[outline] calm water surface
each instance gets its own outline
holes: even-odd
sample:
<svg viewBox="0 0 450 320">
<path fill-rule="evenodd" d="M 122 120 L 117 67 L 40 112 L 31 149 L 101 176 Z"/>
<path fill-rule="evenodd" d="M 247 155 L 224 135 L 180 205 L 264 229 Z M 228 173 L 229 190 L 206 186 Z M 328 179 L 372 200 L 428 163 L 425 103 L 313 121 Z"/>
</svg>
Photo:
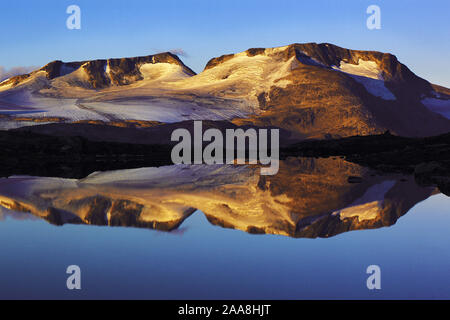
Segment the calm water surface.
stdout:
<svg viewBox="0 0 450 320">
<path fill-rule="evenodd" d="M 261 176 L 259 168 L 248 166 L 169 166 L 93 173 L 82 180 L 19 176 L 0 179 L 0 298 L 63 299 L 405 299 L 450 299 L 450 199 L 432 187 L 419 187 L 412 177 L 378 174 L 366 168 L 338 159 L 291 158 L 280 163 L 280 172 L 274 176 Z M 66 288 L 66 267 L 77 264 L 81 269 L 81 291 L 71 291 Z M 366 285 L 366 268 L 371 265 L 381 266 L 381 290 L 369 291 Z M 350 183 L 350 177 L 358 177 L 359 183 Z"/>
<path fill-rule="evenodd" d="M 83 298 L 192 299 L 335 299 L 349 298 L 390 299 L 450 298 L 450 198 L 443 195 L 434 195 L 414 207 L 393 226 L 379 229 L 347 232 L 327 239 L 297 239 L 283 236 L 265 235 L 254 235 L 211 225 L 199 210 L 188 218 L 176 231 L 169 233 L 148 229 L 118 228 L 78 225 L 53 226 L 28 214 L 21 214 L 2 209 L 3 219 L 0 223 L 0 298 L 52 298 L 75 299 Z M 66 266 L 78 264 L 82 271 L 82 291 L 70 291 L 66 289 Z M 382 272 L 382 290 L 374 292 L 366 288 L 366 267 L 373 264 L 380 265 Z"/>
</svg>

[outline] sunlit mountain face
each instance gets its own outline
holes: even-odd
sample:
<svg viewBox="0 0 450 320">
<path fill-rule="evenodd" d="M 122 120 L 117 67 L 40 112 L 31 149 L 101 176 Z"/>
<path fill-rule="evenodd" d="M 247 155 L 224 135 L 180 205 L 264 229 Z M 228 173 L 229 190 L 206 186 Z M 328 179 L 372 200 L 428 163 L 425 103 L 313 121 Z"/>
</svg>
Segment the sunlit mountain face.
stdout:
<svg viewBox="0 0 450 320">
<path fill-rule="evenodd" d="M 239 230 L 254 234 L 271 234 L 302 238 L 331 237 L 347 231 L 379 228 L 393 225 L 415 205 L 436 193 L 435 187 L 420 187 L 414 182 L 414 178 L 401 175 L 380 175 L 364 167 L 336 158 L 321 159 L 292 157 L 280 162 L 280 172 L 274 176 L 261 176 L 259 166 L 209 165 L 183 165 L 92 173 L 84 179 L 71 179 L 19 176 L 0 179 L 0 204 L 5 208 L 22 214 L 27 213 L 56 225 L 77 224 L 117 227 L 133 227 L 172 231 L 177 229 L 197 210 L 202 211 L 210 223 L 221 227 Z"/>
<path fill-rule="evenodd" d="M 374 298 L 366 289 L 366 266 L 377 264 L 387 270 L 382 292 L 377 292 L 376 298 L 449 297 L 448 207 L 450 190 L 450 90 L 433 84 L 415 74 L 392 54 L 373 51 L 350 50 L 326 43 L 305 43 L 273 48 L 256 48 L 211 59 L 198 75 L 171 52 L 138 57 L 70 62 L 54 61 L 27 74 L 0 81 L 0 243 L 4 244 L 1 254 L 0 297 L 74 298 L 60 279 L 69 264 L 83 267 L 83 289 L 79 298 L 228 299 Z M 174 165 L 172 151 L 179 143 L 171 137 L 179 129 L 192 139 L 187 146 L 207 146 L 211 140 L 204 139 L 203 131 L 211 129 L 225 137 L 228 130 L 277 131 L 266 146 L 278 168 L 276 175 L 262 175 L 263 164 L 238 164 L 239 154 L 223 161 L 227 165 Z M 420 284 L 424 272 L 433 271 L 433 280 Z M 213 151 L 239 151 L 226 143 Z M 22 282 L 30 287 L 16 288 Z"/>
<path fill-rule="evenodd" d="M 54 61 L 30 73 L 13 77 L 0 82 L 0 129 L 14 129 L 38 124 L 45 127 L 34 130 L 45 130 L 47 124 L 61 124 L 69 132 L 74 123 L 108 124 L 118 126 L 151 126 L 157 123 L 176 123 L 189 120 L 202 120 L 225 121 L 239 125 L 273 126 L 288 130 L 298 139 L 337 137 L 383 133 L 387 130 L 402 136 L 428 136 L 446 133 L 450 130 L 450 89 L 434 85 L 415 74 L 392 54 L 373 51 L 351 50 L 327 43 L 302 43 L 273 48 L 253 48 L 240 53 L 225 55 L 211 59 L 202 72 L 196 74 L 174 54 L 164 53 L 140 57 L 69 62 Z"/>
</svg>

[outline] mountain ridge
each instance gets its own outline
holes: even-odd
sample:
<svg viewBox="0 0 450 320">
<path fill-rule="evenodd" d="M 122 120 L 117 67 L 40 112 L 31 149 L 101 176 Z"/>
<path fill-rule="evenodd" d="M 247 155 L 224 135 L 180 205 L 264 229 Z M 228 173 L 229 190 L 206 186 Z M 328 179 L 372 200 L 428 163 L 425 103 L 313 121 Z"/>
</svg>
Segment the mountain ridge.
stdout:
<svg viewBox="0 0 450 320">
<path fill-rule="evenodd" d="M 32 121 L 39 119 L 40 123 L 50 122 L 99 121 L 154 121 L 169 123 L 190 120 L 227 120 L 239 125 L 275 126 L 291 131 L 300 138 L 319 138 L 377 134 L 389 130 L 397 135 L 414 136 L 436 135 L 450 131 L 450 100 L 449 89 L 432 84 L 416 75 L 393 55 L 389 53 L 346 49 L 329 43 L 296 43 L 285 47 L 265 48 L 252 48 L 240 53 L 224 55 L 210 60 L 201 73 L 197 74 L 184 64 L 176 55 L 169 53 L 130 58 L 108 59 L 65 63 L 57 60 L 29 74 L 11 78 L 0 84 L 0 107 L 7 108 L 21 107 Z M 8 126 L 17 127 L 23 126 L 14 115 L 2 115 L 0 110 L 0 127 Z"/>
<path fill-rule="evenodd" d="M 149 63 L 153 64 L 160 63 L 166 63 L 175 64 L 180 66 L 192 75 L 197 74 L 184 64 L 178 56 L 169 52 L 164 52 L 153 55 L 142 56 L 122 58 L 116 58 L 89 60 L 72 62 L 64 62 L 60 60 L 52 61 L 41 68 L 27 74 L 12 77 L 1 82 L 0 86 L 4 86 L 12 83 L 15 87 L 20 81 L 28 78 L 32 75 L 40 71 L 47 72 L 47 80 L 52 80 L 72 72 L 82 67 L 86 70 L 91 77 L 92 88 L 97 89 L 107 87 L 108 81 L 101 76 L 108 67 L 112 73 L 111 82 L 116 85 L 126 85 L 131 83 L 123 79 L 124 75 L 132 75 L 138 80 L 143 80 L 142 75 L 140 75 L 138 66 L 144 64 Z"/>
</svg>

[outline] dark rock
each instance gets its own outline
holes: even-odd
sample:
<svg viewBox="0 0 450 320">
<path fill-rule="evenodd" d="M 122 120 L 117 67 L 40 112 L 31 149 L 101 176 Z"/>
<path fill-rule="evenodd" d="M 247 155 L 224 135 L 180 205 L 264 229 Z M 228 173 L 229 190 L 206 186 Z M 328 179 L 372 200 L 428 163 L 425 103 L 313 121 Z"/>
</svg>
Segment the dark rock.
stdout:
<svg viewBox="0 0 450 320">
<path fill-rule="evenodd" d="M 361 183 L 363 182 L 363 178 L 361 177 L 351 176 L 348 178 L 348 182 L 352 184 L 357 183 Z"/>
</svg>

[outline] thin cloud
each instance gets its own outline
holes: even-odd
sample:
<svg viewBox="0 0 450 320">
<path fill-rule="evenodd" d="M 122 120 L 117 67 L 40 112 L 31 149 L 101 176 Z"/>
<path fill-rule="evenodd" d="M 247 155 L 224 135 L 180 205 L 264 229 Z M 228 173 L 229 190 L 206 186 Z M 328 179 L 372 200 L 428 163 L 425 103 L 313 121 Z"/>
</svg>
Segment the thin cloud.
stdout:
<svg viewBox="0 0 450 320">
<path fill-rule="evenodd" d="M 178 56 L 187 57 L 189 56 L 186 51 L 181 48 L 176 48 L 168 51 Z"/>
<path fill-rule="evenodd" d="M 32 71 L 37 69 L 37 67 L 35 66 L 22 66 L 10 68 L 9 70 L 2 66 L 0 66 L 0 82 L 7 79 L 17 75 L 20 75 L 29 73 Z"/>
</svg>

